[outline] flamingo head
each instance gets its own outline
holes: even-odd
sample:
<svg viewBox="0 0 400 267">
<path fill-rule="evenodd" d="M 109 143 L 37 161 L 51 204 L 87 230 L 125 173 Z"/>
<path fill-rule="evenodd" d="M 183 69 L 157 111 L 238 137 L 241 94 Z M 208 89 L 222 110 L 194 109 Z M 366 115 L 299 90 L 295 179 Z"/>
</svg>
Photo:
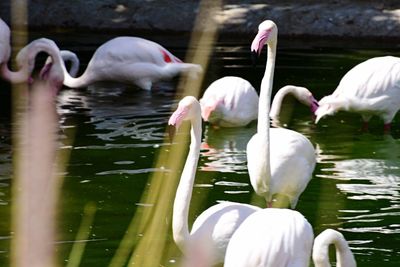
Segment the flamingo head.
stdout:
<svg viewBox="0 0 400 267">
<path fill-rule="evenodd" d="M 258 28 L 258 32 L 251 45 L 251 50 L 253 59 L 258 57 L 261 53 L 263 46 L 266 44 L 270 45 L 271 44 L 276 44 L 278 31 L 276 24 L 272 21 L 270 20 L 266 20 L 260 24 Z"/>
<path fill-rule="evenodd" d="M 307 88 L 298 86 L 288 86 L 286 87 L 291 87 L 293 90 L 293 92 L 292 92 L 299 101 L 303 104 L 310 107 L 312 113 L 314 114 L 317 109 L 318 109 L 319 105 L 318 101 L 315 99 L 313 95 Z"/>
<path fill-rule="evenodd" d="M 327 96 L 323 98 L 318 102 L 318 107 L 314 113 L 316 116 L 315 123 L 318 123 L 321 118 L 325 116 L 329 116 L 333 115 L 338 111 L 340 110 L 341 106 L 341 104 L 339 100 L 331 96 Z"/>
<path fill-rule="evenodd" d="M 52 63 L 54 62 L 49 62 L 44 65 L 39 74 L 40 79 L 49 81 L 52 85 L 53 87 L 58 89 L 61 88 L 64 80 L 64 74 L 62 69 L 59 65 Z"/>
<path fill-rule="evenodd" d="M 200 100 L 201 110 L 201 115 L 204 121 L 209 122 L 211 122 L 217 119 L 221 116 L 221 107 L 224 106 L 224 99 L 214 99 L 211 101 L 206 101 L 203 99 Z"/>
<path fill-rule="evenodd" d="M 177 108 L 174 113 L 173 113 L 169 119 L 168 123 L 169 129 L 169 136 L 171 141 L 175 135 L 176 131 L 182 123 L 183 121 L 188 120 L 192 120 L 196 118 L 200 114 L 201 110 L 200 105 L 196 98 L 192 96 L 187 96 L 180 100 L 180 101 Z"/>
</svg>

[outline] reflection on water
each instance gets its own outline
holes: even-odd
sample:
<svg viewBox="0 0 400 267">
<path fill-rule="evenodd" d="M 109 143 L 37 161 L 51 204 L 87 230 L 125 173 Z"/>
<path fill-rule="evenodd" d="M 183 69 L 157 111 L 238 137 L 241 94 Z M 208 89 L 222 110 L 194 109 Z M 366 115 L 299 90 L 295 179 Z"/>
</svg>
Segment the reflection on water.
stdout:
<svg viewBox="0 0 400 267">
<path fill-rule="evenodd" d="M 331 179 L 335 180 L 336 187 L 346 199 L 345 206 L 337 210 L 337 217 L 340 222 L 339 230 L 349 233 L 351 246 L 356 255 L 373 255 L 379 251 L 385 257 L 392 258 L 399 253 L 398 244 L 395 240 L 399 241 L 400 226 L 398 219 L 400 215 L 400 169 L 399 165 L 400 153 L 400 141 L 395 139 L 391 135 L 377 136 L 367 133 L 363 133 L 357 136 L 347 135 L 347 142 L 341 142 L 339 147 L 326 146 L 327 152 L 319 144 L 321 173 L 316 176 L 322 179 Z M 394 241 L 394 243 L 380 242 L 381 234 Z"/>
<path fill-rule="evenodd" d="M 128 137 L 139 142 L 148 142 L 150 146 L 156 144 L 161 145 L 164 137 L 165 122 L 170 114 L 173 101 L 173 93 L 168 91 L 148 92 L 134 88 L 123 88 L 116 87 L 111 89 L 109 88 L 93 87 L 86 91 L 79 91 L 75 89 L 67 89 L 61 92 L 59 99 L 59 113 L 62 115 L 78 114 L 84 112 L 89 119 L 86 123 L 93 125 L 96 131 L 92 135 L 101 140 L 107 142 L 116 140 L 122 137 Z"/>
<path fill-rule="evenodd" d="M 204 132 L 204 140 L 201 146 L 201 155 L 202 159 L 199 166 L 200 170 L 205 171 L 233 172 L 240 173 L 247 173 L 247 166 L 246 147 L 249 140 L 256 132 L 256 123 L 251 123 L 248 127 L 230 128 L 221 128 L 215 129 L 212 125 L 207 125 Z"/>
</svg>

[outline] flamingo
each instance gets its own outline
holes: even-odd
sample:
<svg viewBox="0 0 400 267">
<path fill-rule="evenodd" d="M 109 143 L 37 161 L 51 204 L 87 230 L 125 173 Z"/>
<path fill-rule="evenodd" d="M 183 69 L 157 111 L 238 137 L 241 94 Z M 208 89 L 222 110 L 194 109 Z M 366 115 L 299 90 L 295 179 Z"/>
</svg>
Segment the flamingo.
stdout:
<svg viewBox="0 0 400 267">
<path fill-rule="evenodd" d="M 302 214 L 294 210 L 284 209 L 269 208 L 257 211 L 252 214 L 243 222 L 232 236 L 227 248 L 224 264 L 225 267 L 245 267 L 249 266 L 268 267 L 293 266 L 300 267 L 308 267 L 310 259 L 312 246 L 314 237 L 312 227 Z"/>
<path fill-rule="evenodd" d="M 319 107 L 316 111 L 316 124 L 322 118 L 327 115 L 332 115 L 339 111 L 344 111 L 355 112 L 361 114 L 364 124 L 364 129 L 368 129 L 368 122 L 373 115 L 379 116 L 384 122 L 384 128 L 385 132 L 390 131 L 392 120 L 400 108 L 400 58 L 391 56 L 385 56 L 383 57 L 374 57 L 359 64 L 354 67 L 344 75 L 335 91 L 330 95 L 326 96 L 319 101 Z"/>
<path fill-rule="evenodd" d="M 189 208 L 199 156 L 201 143 L 202 124 L 201 115 L 201 108 L 199 103 L 193 96 L 186 96 L 180 101 L 177 109 L 170 118 L 168 123 L 174 133 L 175 129 L 179 127 L 183 120 L 189 120 L 191 123 L 191 140 L 190 147 L 174 200 L 172 226 L 174 240 L 177 245 L 186 256 L 187 260 L 202 266 L 208 266 L 223 262 L 227 245 L 230 238 L 242 221 L 255 211 L 261 208 L 250 205 L 232 202 L 222 202 L 210 207 L 199 215 L 193 224 L 189 234 L 188 217 Z"/>
<path fill-rule="evenodd" d="M 329 258 L 329 244 L 335 244 L 336 253 L 337 267 L 356 267 L 356 262 L 354 256 L 351 251 L 349 247 L 347 242 L 341 233 L 332 229 L 326 229 L 316 237 L 314 241 L 312 257 L 314 262 L 314 267 L 330 267 Z"/>
<path fill-rule="evenodd" d="M 52 62 L 46 63 L 40 72 L 39 77 L 43 80 L 47 80 L 51 83 L 55 94 L 61 88 L 64 77 L 64 70 L 62 67 L 62 59 L 60 55 L 60 51 L 58 47 L 55 42 L 49 39 L 45 38 L 41 38 L 33 41 L 19 51 L 16 57 L 16 62 L 19 67 L 20 65 L 20 70 L 18 72 L 24 73 L 27 82 L 34 68 L 35 64 L 35 59 L 37 55 L 41 52 L 46 52 L 52 58 Z"/>
<path fill-rule="evenodd" d="M 276 24 L 270 20 L 266 20 L 259 25 L 259 31 L 252 43 L 251 48 L 253 53 L 260 54 L 265 43 L 268 47 L 268 58 L 263 79 L 262 78 L 258 115 L 257 132 L 249 141 L 247 145 L 247 165 L 251 183 L 256 193 L 266 199 L 268 206 L 272 206 L 272 199 L 285 201 L 288 200 L 291 208 L 295 208 L 300 195 L 305 189 L 311 178 L 316 162 L 315 150 L 312 144 L 304 135 L 288 129 L 282 128 L 274 128 L 270 129 L 269 120 L 269 109 L 273 80 L 278 30 Z M 279 206 L 287 206 L 287 204 L 280 203 Z"/>
<path fill-rule="evenodd" d="M 246 80 L 242 78 L 233 76 L 226 76 L 215 81 L 207 88 L 200 100 L 200 104 L 202 109 L 202 118 L 206 121 L 210 122 L 212 125 L 224 127 L 239 127 L 244 126 L 257 119 L 258 101 L 258 94 L 252 85 Z"/>
<path fill-rule="evenodd" d="M 35 40 L 29 44 L 18 53 L 16 62 L 19 70 L 14 72 L 9 69 L 7 65 L 11 55 L 10 36 L 10 29 L 6 23 L 0 18 L 0 75 L 7 80 L 14 83 L 18 83 L 30 81 L 30 75 L 33 70 L 36 55 L 42 50 L 45 52 L 49 53 L 50 57 L 59 62 L 56 53 L 59 53 L 59 49 L 55 43 L 49 39 L 44 38 Z M 60 67 L 56 67 L 50 68 L 50 64 L 42 69 L 42 75 L 51 70 L 54 74 L 50 75 L 53 79 L 45 79 L 50 81 L 55 82 L 60 75 L 59 73 Z M 72 66 L 79 65 L 79 59 L 77 64 L 75 58 L 68 51 L 63 54 L 64 58 L 73 62 Z M 71 72 L 73 72 L 74 68 L 71 68 Z"/>
<path fill-rule="evenodd" d="M 182 72 L 186 72 L 195 77 L 202 71 L 201 66 L 196 64 L 184 63 L 162 46 L 152 41 L 137 37 L 128 37 L 125 36 L 112 39 L 100 46 L 95 52 L 83 74 L 79 78 L 71 77 L 65 69 L 64 73 L 65 77 L 64 81 L 64 85 L 73 88 L 81 88 L 97 82 L 116 82 L 134 84 L 143 89 L 150 90 L 152 86 L 153 82 L 172 78 Z"/>
<path fill-rule="evenodd" d="M 296 99 L 301 103 L 309 107 L 312 114 L 315 112 L 318 107 L 318 102 L 313 95 L 307 88 L 298 86 L 290 85 L 286 85 L 278 90 L 273 99 L 271 106 L 270 112 L 269 114 L 272 121 L 277 122 L 284 121 L 284 118 L 282 121 L 282 111 L 291 113 L 293 106 L 293 100 Z"/>
</svg>

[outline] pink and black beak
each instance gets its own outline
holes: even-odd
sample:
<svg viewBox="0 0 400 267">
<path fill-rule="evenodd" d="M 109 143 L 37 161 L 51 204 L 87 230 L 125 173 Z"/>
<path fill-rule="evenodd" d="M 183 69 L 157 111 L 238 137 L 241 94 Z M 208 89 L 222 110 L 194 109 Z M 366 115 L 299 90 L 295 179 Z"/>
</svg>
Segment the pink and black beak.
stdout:
<svg viewBox="0 0 400 267">
<path fill-rule="evenodd" d="M 312 96 L 311 97 L 311 105 L 310 109 L 311 107 L 311 111 L 314 115 L 317 109 L 318 109 L 319 105 L 318 101 Z"/>
<path fill-rule="evenodd" d="M 172 114 L 168 122 L 168 132 L 170 141 L 172 144 L 172 141 L 175 135 L 177 130 L 182 122 L 188 111 L 188 108 L 185 106 L 178 106 L 177 110 Z"/>
<path fill-rule="evenodd" d="M 45 80 L 49 78 L 50 71 L 53 65 L 53 64 L 51 61 L 50 63 L 46 63 L 42 69 L 41 70 L 39 74 L 40 79 Z"/>
<path fill-rule="evenodd" d="M 253 64 L 253 66 L 256 66 L 257 60 L 260 55 L 263 48 L 268 39 L 271 32 L 271 30 L 259 30 L 259 31 L 253 40 L 252 44 L 251 45 L 251 56 Z"/>
</svg>

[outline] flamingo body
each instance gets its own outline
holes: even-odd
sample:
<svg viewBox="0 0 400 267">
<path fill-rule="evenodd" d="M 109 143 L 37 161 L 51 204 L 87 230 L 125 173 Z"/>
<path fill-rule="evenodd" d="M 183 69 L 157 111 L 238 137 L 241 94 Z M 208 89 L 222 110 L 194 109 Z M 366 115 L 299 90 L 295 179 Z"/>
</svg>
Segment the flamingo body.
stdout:
<svg viewBox="0 0 400 267">
<path fill-rule="evenodd" d="M 224 267 L 246 267 L 250 266 L 265 267 L 277 267 L 281 266 L 294 267 L 308 267 L 310 259 L 313 240 L 313 231 L 311 226 L 305 218 L 298 212 L 293 210 L 269 208 L 255 212 L 248 217 L 240 226 L 236 231 L 230 241 L 226 253 Z"/>
<path fill-rule="evenodd" d="M 344 75 L 335 91 L 331 95 L 323 97 L 319 102 L 319 107 L 316 112 L 316 123 L 323 117 L 328 115 L 332 115 L 341 110 L 345 111 L 354 112 L 361 114 L 363 121 L 367 123 L 373 115 L 379 116 L 384 121 L 385 125 L 389 125 L 400 108 L 400 58 L 391 56 L 386 56 L 372 58 L 357 65 Z"/>
<path fill-rule="evenodd" d="M 261 208 L 245 204 L 230 202 L 223 202 L 215 205 L 202 212 L 195 221 L 191 230 L 189 233 L 188 218 L 188 213 L 200 151 L 201 141 L 201 108 L 199 103 L 194 97 L 188 96 L 181 100 L 178 107 L 169 120 L 169 127 L 178 127 L 185 120 L 189 120 L 192 126 L 191 131 L 191 140 L 189 152 L 186 161 L 180 180 L 175 197 L 173 211 L 173 236 L 176 243 L 186 256 L 186 266 L 208 266 L 222 262 L 224 259 L 226 248 L 231 237 L 235 231 L 247 216 Z"/>
<path fill-rule="evenodd" d="M 201 67 L 196 64 L 184 63 L 162 46 L 152 41 L 137 37 L 118 37 L 108 41 L 99 47 L 95 52 L 82 76 L 74 78 L 67 74 L 64 81 L 64 85 L 75 88 L 78 87 L 85 87 L 91 84 L 99 82 L 116 82 L 134 84 L 143 89 L 150 90 L 154 82 L 172 78 L 182 72 L 188 72 L 195 76 L 201 71 Z"/>
<path fill-rule="evenodd" d="M 286 201 L 280 197 L 286 197 L 292 209 L 295 207 L 301 194 L 305 189 L 311 177 L 316 164 L 316 160 L 315 149 L 309 140 L 303 135 L 297 132 L 287 129 L 281 128 L 274 128 L 270 129 L 270 147 L 270 179 L 263 166 L 269 163 L 259 157 L 261 150 L 265 148 L 259 144 L 263 144 L 263 135 L 257 134 L 252 137 L 249 141 L 247 147 L 248 169 L 251 183 L 256 193 L 266 199 L 267 203 L 279 198 L 283 201 Z"/>
<path fill-rule="evenodd" d="M 258 101 L 258 94 L 252 85 L 246 80 L 239 77 L 231 76 L 226 76 L 215 81 L 207 88 L 200 100 L 202 111 L 202 118 L 206 121 L 210 122 L 211 124 L 223 127 L 239 127 L 244 126 L 257 119 Z"/>
<path fill-rule="evenodd" d="M 11 53 L 10 38 L 10 29 L 6 23 L 0 18 L 0 65 L 5 64 L 9 61 Z"/>
</svg>

